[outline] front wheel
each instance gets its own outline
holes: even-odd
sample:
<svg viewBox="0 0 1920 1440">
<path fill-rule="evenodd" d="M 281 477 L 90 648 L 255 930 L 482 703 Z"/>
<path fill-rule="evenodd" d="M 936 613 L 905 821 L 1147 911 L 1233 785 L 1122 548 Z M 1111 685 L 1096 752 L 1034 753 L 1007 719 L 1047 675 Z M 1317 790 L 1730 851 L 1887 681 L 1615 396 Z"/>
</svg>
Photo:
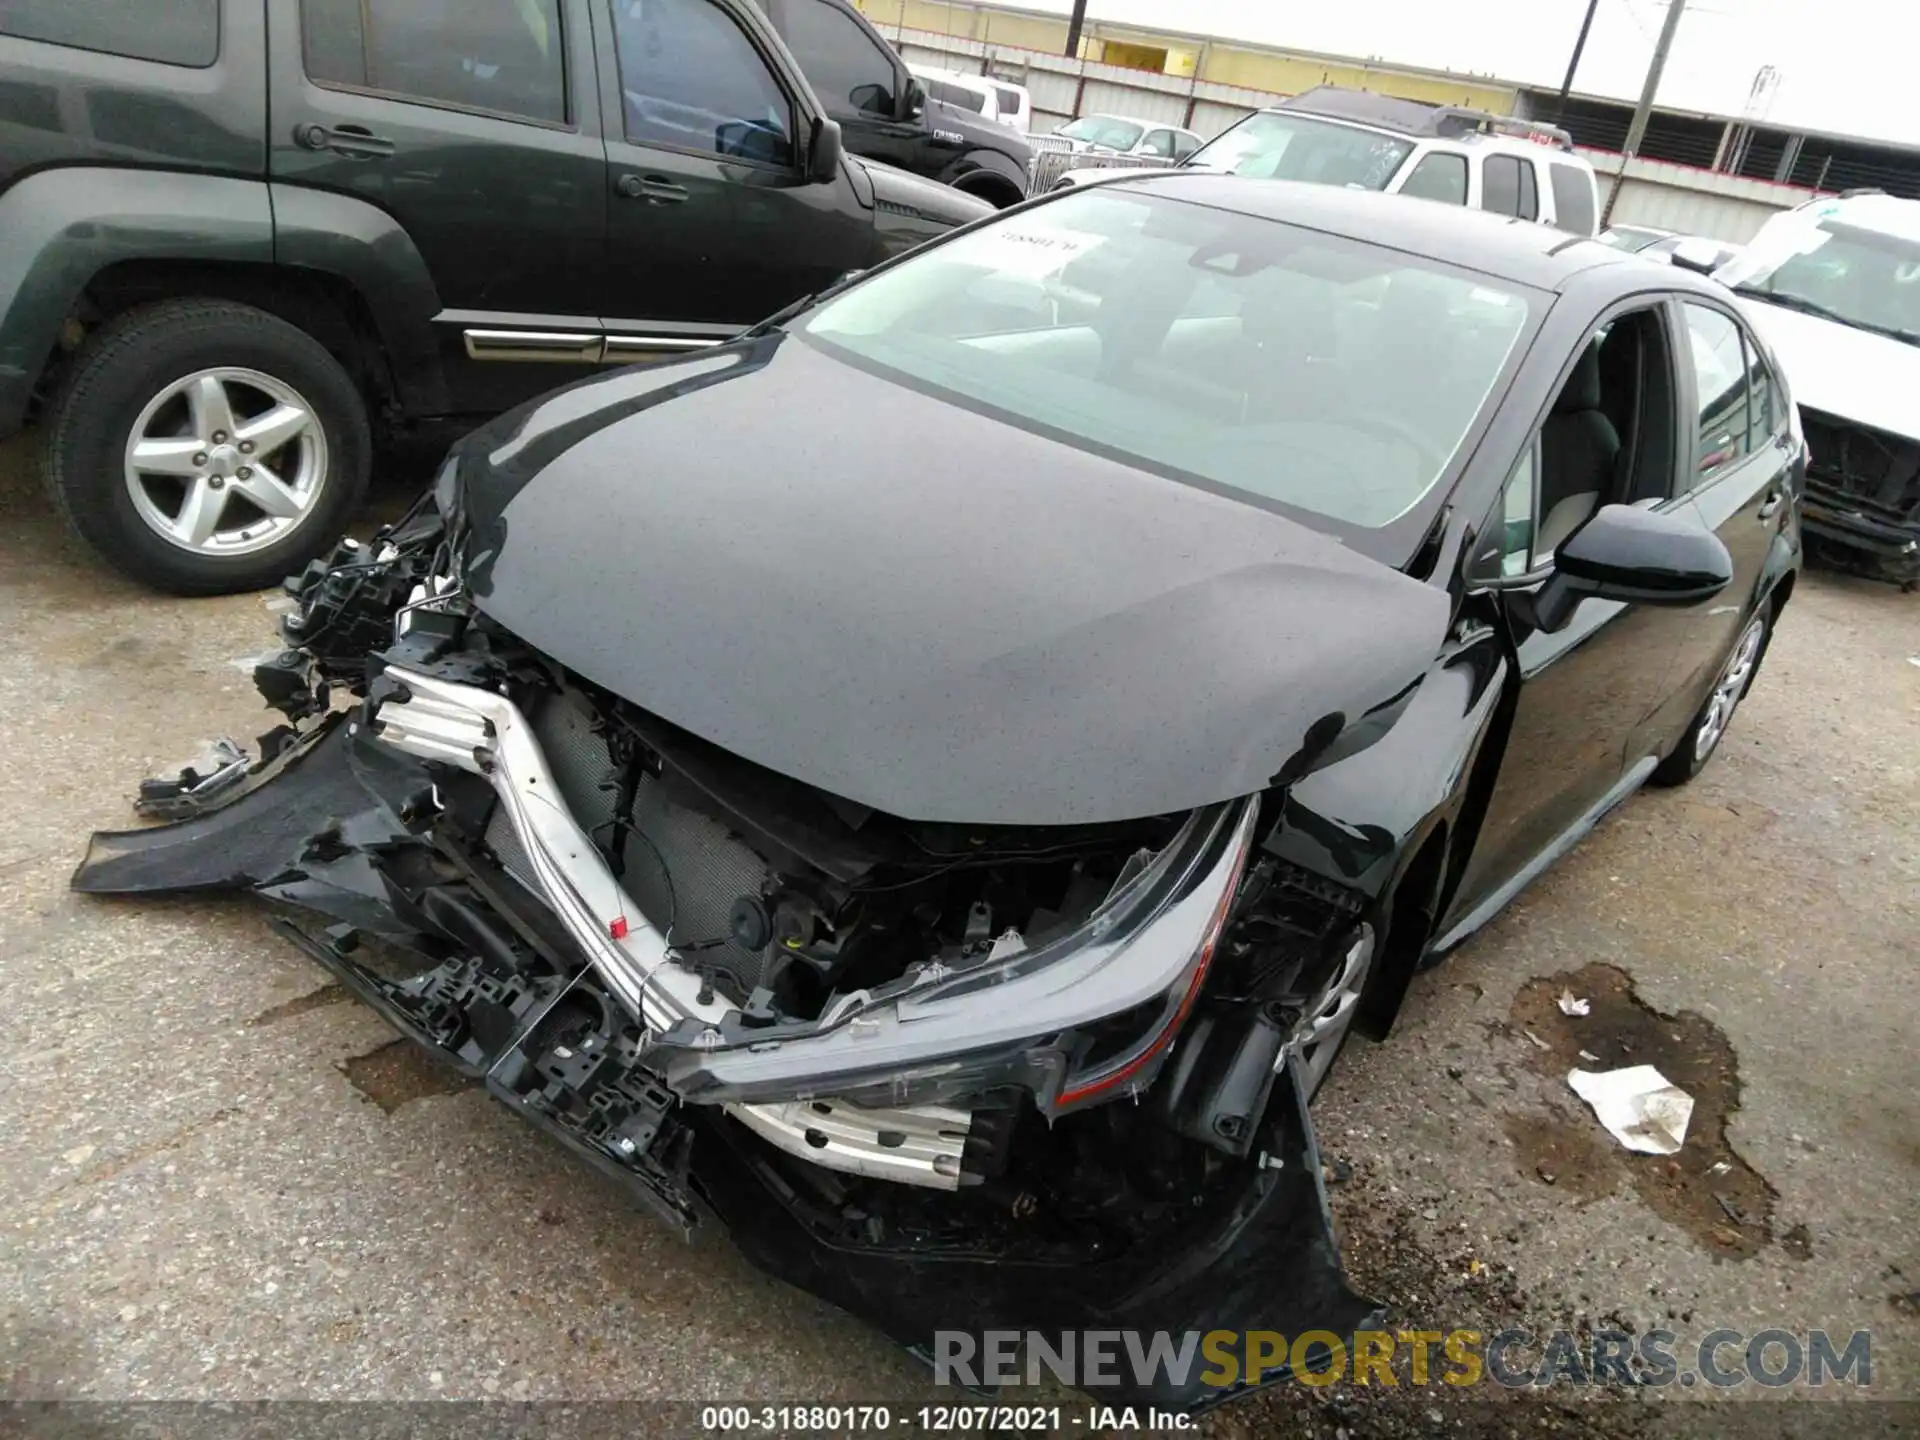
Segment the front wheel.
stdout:
<svg viewBox="0 0 1920 1440">
<path fill-rule="evenodd" d="M 1671 754 L 1654 771 L 1651 778 L 1656 785 L 1675 786 L 1687 783 L 1704 769 L 1724 735 L 1734 712 L 1749 688 L 1765 648 L 1773 612 L 1771 604 L 1762 604 L 1742 631 L 1701 708 Z"/>
<path fill-rule="evenodd" d="M 123 574 L 178 595 L 208 595 L 266 588 L 323 553 L 339 538 L 367 491 L 371 444 L 365 405 L 349 374 L 323 346 L 295 326 L 251 307 L 223 301 L 183 300 L 152 305 L 117 317 L 88 340 L 49 410 L 44 469 L 50 494 L 75 531 Z"/>
</svg>

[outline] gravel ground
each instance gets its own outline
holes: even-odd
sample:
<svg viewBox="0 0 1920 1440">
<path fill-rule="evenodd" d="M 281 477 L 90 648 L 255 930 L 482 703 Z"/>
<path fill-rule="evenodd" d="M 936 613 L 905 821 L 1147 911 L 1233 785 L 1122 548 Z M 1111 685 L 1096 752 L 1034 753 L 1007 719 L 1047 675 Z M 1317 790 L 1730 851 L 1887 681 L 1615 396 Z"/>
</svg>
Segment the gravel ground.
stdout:
<svg viewBox="0 0 1920 1440">
<path fill-rule="evenodd" d="M 723 1242 L 685 1248 L 476 1091 L 450 1088 L 235 899 L 132 905 L 80 900 L 64 888 L 90 829 L 128 824 L 131 786 L 221 731 L 249 738 L 266 725 L 239 658 L 271 644 L 268 596 L 189 602 L 152 597 L 98 568 L 47 514 L 20 441 L 0 449 L 0 976 L 13 1026 L 0 1063 L 0 1391 L 13 1399 L 426 1400 L 948 1400 L 914 1364 L 858 1324 L 751 1270 Z M 1548 1399 L 1485 1388 L 1292 1386 L 1216 1412 L 1207 1428 L 1225 1435 L 1583 1434 L 1915 1433 L 1920 1379 L 1915 962 L 1920 939 L 1920 597 L 1814 574 L 1803 582 L 1759 682 L 1708 774 L 1687 790 L 1638 796 L 1457 956 L 1417 980 L 1392 1041 L 1350 1053 L 1317 1112 L 1350 1271 L 1401 1329 L 1674 1329 L 1685 1347 L 1713 1328 L 1872 1331 L 1873 1405 L 1739 1404 L 1810 1397 L 1806 1387 L 1620 1393 L 1557 1387 Z M 1656 1063 L 1699 1096 L 1692 1140 L 1676 1163 L 1619 1152 L 1562 1083 L 1582 1049 L 1611 1063 Z M 393 1411 L 460 1416 L 466 1432 L 502 1408 Z M 1594 1001 L 1584 1020 L 1558 1013 L 1562 988 Z"/>
</svg>

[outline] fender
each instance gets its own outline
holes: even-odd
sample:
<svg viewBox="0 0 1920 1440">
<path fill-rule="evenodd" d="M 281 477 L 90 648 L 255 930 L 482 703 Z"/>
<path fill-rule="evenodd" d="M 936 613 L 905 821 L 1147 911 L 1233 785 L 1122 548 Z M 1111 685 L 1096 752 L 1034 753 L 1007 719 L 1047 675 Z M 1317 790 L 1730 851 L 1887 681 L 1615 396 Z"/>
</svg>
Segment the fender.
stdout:
<svg viewBox="0 0 1920 1440">
<path fill-rule="evenodd" d="M 1008 181 L 1023 198 L 1028 194 L 1029 176 L 1016 162 L 1000 152 L 984 148 L 973 148 L 964 152 L 948 165 L 939 178 L 950 186 L 971 173 L 986 171 Z"/>
<path fill-rule="evenodd" d="M 35 385 L 86 285 L 103 267 L 133 258 L 271 263 L 274 258 L 273 214 L 268 185 L 264 181 L 107 167 L 63 167 L 29 175 L 0 195 L 0 231 L 8 240 L 0 250 L 0 436 L 18 431 Z"/>
<path fill-rule="evenodd" d="M 351 285 L 367 303 L 389 360 L 392 378 L 403 410 L 414 415 L 444 415 L 451 407 L 432 322 L 442 308 L 430 270 L 410 236 L 393 217 L 364 200 L 299 186 L 275 183 L 269 185 L 274 221 L 274 259 L 281 265 L 301 267 L 329 274 Z"/>
<path fill-rule="evenodd" d="M 996 213 L 992 205 L 938 182 L 894 167 L 863 159 L 858 166 L 866 175 L 872 188 L 877 258 L 891 258 L 955 228 Z"/>
<path fill-rule="evenodd" d="M 1362 1032 L 1380 1039 L 1387 1032 L 1429 936 L 1400 936 L 1399 925 L 1425 914 L 1427 930 L 1445 910 L 1447 885 L 1460 873 L 1454 857 L 1472 844 L 1478 819 L 1469 802 L 1487 738 L 1494 731 L 1512 670 L 1503 638 L 1494 626 L 1465 619 L 1453 642 L 1428 673 L 1391 730 L 1371 746 L 1304 776 L 1287 790 L 1277 823 L 1262 848 L 1364 898 L 1376 924 L 1394 925 L 1358 1018 Z M 1402 883 L 1425 855 L 1428 862 L 1412 880 L 1424 893 L 1401 897 Z M 1444 830 L 1444 853 L 1426 857 L 1427 843 Z"/>
<path fill-rule="evenodd" d="M 1795 524 L 1790 538 L 1784 529 L 1773 536 L 1756 591 L 1763 598 L 1770 599 L 1781 584 L 1798 571 L 1802 563 L 1802 549 L 1799 537 L 1799 526 Z"/>
</svg>

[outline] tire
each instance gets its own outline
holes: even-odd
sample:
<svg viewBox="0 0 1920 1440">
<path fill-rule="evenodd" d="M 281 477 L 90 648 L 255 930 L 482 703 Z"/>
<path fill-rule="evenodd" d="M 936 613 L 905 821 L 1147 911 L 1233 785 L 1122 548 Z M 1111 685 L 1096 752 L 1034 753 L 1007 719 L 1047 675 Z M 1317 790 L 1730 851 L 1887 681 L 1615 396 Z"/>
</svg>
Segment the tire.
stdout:
<svg viewBox="0 0 1920 1440">
<path fill-rule="evenodd" d="M 1649 777 L 1653 784 L 1670 787 L 1688 783 L 1706 768 L 1757 673 L 1769 641 L 1776 610 L 1772 602 L 1761 604 L 1743 627 L 1705 700 L 1674 748 Z"/>
<path fill-rule="evenodd" d="M 265 589 L 329 550 L 366 498 L 372 445 L 365 403 L 346 369 L 302 329 L 252 307 L 220 300 L 182 299 L 133 309 L 103 326 L 85 342 L 49 407 L 42 468 L 49 495 L 76 534 L 123 574 L 161 590 L 188 597 Z"/>
</svg>

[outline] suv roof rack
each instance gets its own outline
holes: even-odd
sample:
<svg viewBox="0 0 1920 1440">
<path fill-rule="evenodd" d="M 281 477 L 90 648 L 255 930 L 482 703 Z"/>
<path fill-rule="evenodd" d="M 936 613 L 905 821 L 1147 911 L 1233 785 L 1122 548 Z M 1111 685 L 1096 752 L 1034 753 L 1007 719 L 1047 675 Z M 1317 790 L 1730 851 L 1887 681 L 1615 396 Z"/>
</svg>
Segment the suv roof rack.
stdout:
<svg viewBox="0 0 1920 1440">
<path fill-rule="evenodd" d="M 1879 196 L 1888 194 L 1883 188 L 1875 186 L 1849 188 L 1840 192 L 1838 199 L 1849 199 L 1864 196 Z"/>
<path fill-rule="evenodd" d="M 1499 135 L 1525 139 L 1572 152 L 1575 144 L 1569 132 L 1559 126 L 1507 117 L 1465 107 L 1439 105 L 1324 84 L 1286 99 L 1277 108 L 1373 125 L 1411 136 L 1462 137 L 1472 134 Z"/>
</svg>

